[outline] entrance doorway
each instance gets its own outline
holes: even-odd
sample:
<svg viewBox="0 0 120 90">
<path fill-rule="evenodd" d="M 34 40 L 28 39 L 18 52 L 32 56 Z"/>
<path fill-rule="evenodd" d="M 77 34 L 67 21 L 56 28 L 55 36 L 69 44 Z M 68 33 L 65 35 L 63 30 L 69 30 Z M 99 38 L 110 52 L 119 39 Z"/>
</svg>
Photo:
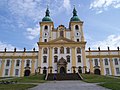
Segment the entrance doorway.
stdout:
<svg viewBox="0 0 120 90">
<path fill-rule="evenodd" d="M 47 72 L 46 67 L 44 67 L 43 70 L 43 74 L 45 74 L 46 76 Z"/>
<path fill-rule="evenodd" d="M 29 76 L 31 72 L 29 71 L 31 70 L 25 70 L 24 72 L 24 76 Z"/>
<path fill-rule="evenodd" d="M 99 69 L 95 69 L 94 72 L 94 74 L 100 75 L 101 73 Z"/>
<path fill-rule="evenodd" d="M 63 67 L 60 68 L 60 73 L 62 74 L 66 73 L 66 69 Z"/>
</svg>

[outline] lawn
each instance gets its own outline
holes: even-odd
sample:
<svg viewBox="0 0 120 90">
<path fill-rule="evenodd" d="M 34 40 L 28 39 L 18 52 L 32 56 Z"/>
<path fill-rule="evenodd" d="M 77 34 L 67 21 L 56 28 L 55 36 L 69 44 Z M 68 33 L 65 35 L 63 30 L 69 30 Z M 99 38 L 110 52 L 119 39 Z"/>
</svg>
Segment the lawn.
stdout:
<svg viewBox="0 0 120 90">
<path fill-rule="evenodd" d="M 105 76 L 90 74 L 81 74 L 83 78 L 83 81 L 90 83 L 100 83 L 98 85 L 108 88 L 114 90 L 120 90 L 120 79 L 119 79 L 112 77 Z"/>
<path fill-rule="evenodd" d="M 45 79 L 45 75 L 34 75 L 30 76 L 24 77 L 15 78 L 8 81 L 16 81 L 20 83 L 41 83 L 45 82 L 44 77 Z"/>
<path fill-rule="evenodd" d="M 35 87 L 37 85 L 29 84 L 10 84 L 4 85 L 0 84 L 0 90 L 27 90 L 29 88 Z"/>
<path fill-rule="evenodd" d="M 25 90 L 29 88 L 34 87 L 38 84 L 36 83 L 41 83 L 45 82 L 44 77 L 45 79 L 45 75 L 31 75 L 33 76 L 24 77 L 20 77 L 8 80 L 3 80 L 6 81 L 17 81 L 17 84 L 0 84 L 0 90 Z M 33 83 L 35 84 L 32 84 Z"/>
</svg>

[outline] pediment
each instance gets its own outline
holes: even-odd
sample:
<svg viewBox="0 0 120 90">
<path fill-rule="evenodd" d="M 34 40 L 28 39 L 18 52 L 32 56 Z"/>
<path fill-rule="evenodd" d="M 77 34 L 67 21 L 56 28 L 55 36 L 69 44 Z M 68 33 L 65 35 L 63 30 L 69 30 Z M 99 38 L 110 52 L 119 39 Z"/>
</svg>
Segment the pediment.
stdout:
<svg viewBox="0 0 120 90">
<path fill-rule="evenodd" d="M 51 43 L 65 43 L 72 42 L 76 42 L 74 41 L 63 37 L 59 37 L 59 38 L 49 41 Z"/>
</svg>

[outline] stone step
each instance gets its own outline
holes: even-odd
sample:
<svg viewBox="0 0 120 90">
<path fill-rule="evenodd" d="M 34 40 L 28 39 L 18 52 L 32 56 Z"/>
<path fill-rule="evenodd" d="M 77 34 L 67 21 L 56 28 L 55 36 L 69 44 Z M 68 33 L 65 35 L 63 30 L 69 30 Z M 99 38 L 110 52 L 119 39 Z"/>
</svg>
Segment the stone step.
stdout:
<svg viewBox="0 0 120 90">
<path fill-rule="evenodd" d="M 48 74 L 47 80 L 81 80 L 81 78 L 78 73 L 70 73 L 62 74 L 55 73 L 51 74 Z"/>
</svg>

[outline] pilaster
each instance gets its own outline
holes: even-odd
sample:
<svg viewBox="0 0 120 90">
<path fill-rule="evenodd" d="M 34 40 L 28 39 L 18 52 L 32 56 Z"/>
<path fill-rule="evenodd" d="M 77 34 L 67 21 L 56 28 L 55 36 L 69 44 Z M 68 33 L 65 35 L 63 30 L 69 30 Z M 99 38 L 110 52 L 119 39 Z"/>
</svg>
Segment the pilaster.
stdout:
<svg viewBox="0 0 120 90">
<path fill-rule="evenodd" d="M 74 69 L 75 71 L 76 65 L 76 58 L 75 51 L 75 47 L 72 47 L 72 66 L 73 68 L 72 72 L 74 73 L 73 71 Z"/>
<path fill-rule="evenodd" d="M 48 73 L 51 73 L 52 65 L 52 51 L 53 47 L 49 47 L 49 69 Z"/>
</svg>

